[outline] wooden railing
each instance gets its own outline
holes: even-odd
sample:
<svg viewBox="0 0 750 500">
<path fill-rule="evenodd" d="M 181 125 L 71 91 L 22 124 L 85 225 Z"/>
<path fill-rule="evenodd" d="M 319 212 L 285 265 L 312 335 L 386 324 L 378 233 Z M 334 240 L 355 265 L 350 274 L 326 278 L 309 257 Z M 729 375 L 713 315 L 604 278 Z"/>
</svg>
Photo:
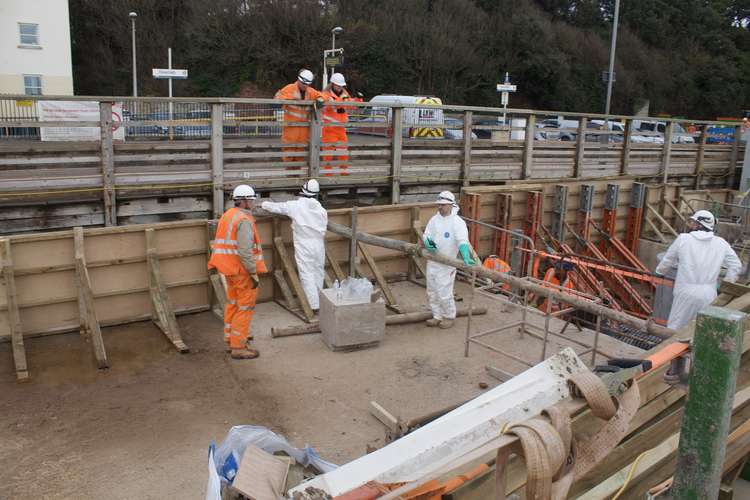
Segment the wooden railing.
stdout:
<svg viewBox="0 0 750 500">
<path fill-rule="evenodd" d="M 625 176 L 694 188 L 732 186 L 744 145 L 739 140 L 740 123 L 692 121 L 698 132 L 675 134 L 683 120 L 514 109 L 369 103 L 348 103 L 357 117 L 345 125 L 349 131 L 349 161 L 330 160 L 320 135 L 320 110 L 312 112 L 310 140 L 294 152 L 284 151 L 279 135 L 282 125 L 280 108 L 286 101 L 259 99 L 187 98 L 52 97 L 2 96 L 7 101 L 78 100 L 99 102 L 100 121 L 70 122 L 41 122 L 35 117 L 0 116 L 0 233 L 88 225 L 107 225 L 220 215 L 228 192 L 239 183 L 251 184 L 261 191 L 296 189 L 304 178 L 319 178 L 324 189 L 347 188 L 378 188 L 393 203 L 418 200 L 426 191 L 528 179 L 586 179 Z M 48 127 L 99 127 L 99 142 L 50 142 L 38 140 L 39 133 L 12 134 L 16 131 L 33 131 Z M 734 132 L 731 143 L 713 144 L 710 127 L 730 127 Z M 426 139 L 408 136 L 419 129 L 436 129 L 453 139 Z M 132 119 L 112 124 L 111 106 L 122 102 Z M 635 122 L 665 123 L 664 134 L 635 129 Z M 425 120 L 423 115 L 438 112 L 450 120 L 436 124 Z M 126 127 L 125 142 L 113 140 L 112 127 Z M 564 118 L 562 127 L 539 128 L 553 118 Z M 621 130 L 602 130 L 609 121 L 623 125 Z M 164 107 L 170 104 L 181 111 L 165 114 Z M 496 121 L 506 111 L 508 124 Z M 312 108 L 311 102 L 295 102 Z M 575 120 L 576 126 L 563 126 Z M 370 113 L 376 106 L 381 113 Z"/>
</svg>

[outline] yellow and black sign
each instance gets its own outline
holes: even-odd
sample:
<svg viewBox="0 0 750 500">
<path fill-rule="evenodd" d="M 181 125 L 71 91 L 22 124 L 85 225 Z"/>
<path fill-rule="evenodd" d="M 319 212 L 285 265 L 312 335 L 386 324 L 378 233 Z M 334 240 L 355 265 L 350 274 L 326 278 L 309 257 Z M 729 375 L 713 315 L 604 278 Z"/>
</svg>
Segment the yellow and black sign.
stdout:
<svg viewBox="0 0 750 500">
<path fill-rule="evenodd" d="M 443 119 L 442 109 L 417 108 L 417 125 L 428 124 L 437 124 L 442 125 Z M 444 133 L 443 128 L 417 126 L 410 128 L 409 137 L 432 138 L 444 138 Z M 416 99 L 416 104 L 437 105 L 442 105 L 442 101 L 438 98 L 421 97 Z"/>
</svg>

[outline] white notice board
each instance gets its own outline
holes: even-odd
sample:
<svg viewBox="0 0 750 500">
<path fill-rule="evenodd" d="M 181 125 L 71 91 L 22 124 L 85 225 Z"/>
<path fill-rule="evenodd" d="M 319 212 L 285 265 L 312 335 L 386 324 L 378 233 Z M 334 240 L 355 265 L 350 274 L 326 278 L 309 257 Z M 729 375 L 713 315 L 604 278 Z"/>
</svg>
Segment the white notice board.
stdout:
<svg viewBox="0 0 750 500">
<path fill-rule="evenodd" d="M 38 113 L 40 122 L 49 121 L 61 122 L 68 121 L 100 121 L 99 103 L 95 101 L 38 101 Z M 40 127 L 41 141 L 100 141 L 100 127 Z M 122 103 L 114 103 L 112 107 L 113 140 L 125 141 L 125 133 L 122 124 L 123 118 Z"/>
</svg>

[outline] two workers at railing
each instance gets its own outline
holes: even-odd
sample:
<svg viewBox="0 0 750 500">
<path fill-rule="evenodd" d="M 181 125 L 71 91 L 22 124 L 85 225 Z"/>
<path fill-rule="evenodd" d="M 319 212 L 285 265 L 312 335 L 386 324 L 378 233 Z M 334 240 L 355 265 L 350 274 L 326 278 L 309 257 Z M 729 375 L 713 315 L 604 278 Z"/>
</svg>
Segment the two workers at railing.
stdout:
<svg viewBox="0 0 750 500">
<path fill-rule="evenodd" d="M 332 101 L 339 104 L 323 106 L 321 112 L 322 123 L 322 151 L 329 153 L 322 156 L 324 170 L 340 169 L 340 175 L 348 175 L 348 139 L 345 125 L 348 121 L 348 111 L 353 107 L 340 104 L 346 101 L 357 101 L 347 93 L 345 77 L 340 73 L 334 73 L 328 86 L 321 92 L 311 87 L 315 75 L 309 70 L 303 68 L 299 73 L 296 81 L 285 86 L 276 93 L 275 98 L 286 100 L 313 100 L 315 110 L 326 101 Z M 282 133 L 283 152 L 290 153 L 283 157 L 285 162 L 298 162 L 303 160 L 306 147 L 309 143 L 311 114 L 308 107 L 288 104 L 283 106 L 285 123 Z M 300 170 L 301 166 L 287 167 L 288 170 Z M 286 122 L 306 122 L 305 125 L 290 124 Z M 332 176 L 333 172 L 326 172 L 324 176 Z"/>
</svg>

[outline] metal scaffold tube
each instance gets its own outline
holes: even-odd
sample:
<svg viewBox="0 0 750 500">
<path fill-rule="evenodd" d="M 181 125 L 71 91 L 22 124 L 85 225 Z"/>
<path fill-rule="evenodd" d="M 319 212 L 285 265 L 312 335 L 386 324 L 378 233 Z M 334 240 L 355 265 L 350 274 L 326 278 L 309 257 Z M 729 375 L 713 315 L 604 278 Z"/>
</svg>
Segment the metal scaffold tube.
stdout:
<svg viewBox="0 0 750 500">
<path fill-rule="evenodd" d="M 364 243 L 389 249 L 420 257 L 457 268 L 470 273 L 475 272 L 477 277 L 508 284 L 513 287 L 530 292 L 536 295 L 564 302 L 577 309 L 609 319 L 647 332 L 659 338 L 666 339 L 674 335 L 675 331 L 652 322 L 621 312 L 613 310 L 606 306 L 540 285 L 528 281 L 518 277 L 488 269 L 480 265 L 474 266 L 467 266 L 460 260 L 431 253 L 416 244 L 378 236 L 356 230 L 355 239 Z M 351 228 L 329 221 L 327 230 L 349 239 L 353 237 Z"/>
</svg>

